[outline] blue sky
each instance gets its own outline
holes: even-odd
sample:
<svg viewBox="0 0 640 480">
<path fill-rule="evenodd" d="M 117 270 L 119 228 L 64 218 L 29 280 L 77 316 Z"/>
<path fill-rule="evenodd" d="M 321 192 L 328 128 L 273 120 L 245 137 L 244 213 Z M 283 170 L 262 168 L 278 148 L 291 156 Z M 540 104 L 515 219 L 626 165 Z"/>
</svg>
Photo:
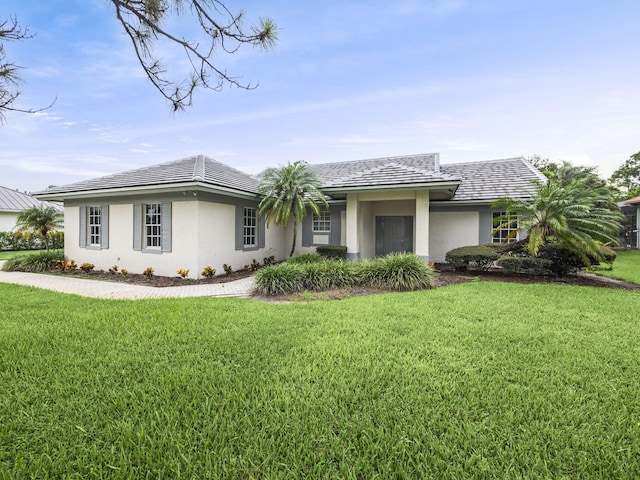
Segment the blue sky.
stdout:
<svg viewBox="0 0 640 480">
<path fill-rule="evenodd" d="M 593 0 L 428 0 L 295 2 L 290 0 L 228 0 L 228 7 L 245 10 L 248 20 L 269 15 L 279 26 L 279 42 L 274 50 L 266 52 L 249 48 L 219 61 L 230 73 L 260 84 L 256 90 L 200 91 L 188 111 L 172 115 L 166 102 L 145 78 L 107 0 L 3 0 L 2 17 L 14 15 L 37 36 L 24 42 L 4 44 L 9 58 L 24 67 L 21 107 L 43 107 L 57 97 L 54 107 L 36 115 L 9 113 L 0 130 L 0 185 L 29 192 L 202 153 L 249 173 L 297 160 L 317 163 L 439 151 L 442 163 L 537 155 L 597 168 L 606 177 L 640 147 L 640 3 L 636 0 L 599 1 Z M 164 63 L 178 66 L 184 61 L 167 49 Z"/>
</svg>

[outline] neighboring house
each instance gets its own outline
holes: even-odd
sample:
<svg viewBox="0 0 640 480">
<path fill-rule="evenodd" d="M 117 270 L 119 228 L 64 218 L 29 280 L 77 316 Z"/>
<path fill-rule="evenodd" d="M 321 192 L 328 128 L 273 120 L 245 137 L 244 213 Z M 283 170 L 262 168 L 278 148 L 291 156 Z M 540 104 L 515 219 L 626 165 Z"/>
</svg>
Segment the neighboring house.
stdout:
<svg viewBox="0 0 640 480">
<path fill-rule="evenodd" d="M 640 234 L 639 230 L 640 222 L 640 197 L 635 197 L 618 204 L 623 214 L 625 215 L 624 230 L 621 234 L 620 240 L 623 247 L 628 248 L 640 248 Z"/>
<path fill-rule="evenodd" d="M 48 206 L 52 206 L 62 213 L 64 209 L 60 203 L 47 202 L 43 202 L 35 198 L 28 194 L 0 186 L 0 232 L 7 232 L 13 230 L 20 214 L 25 210 L 33 207 Z"/>
<path fill-rule="evenodd" d="M 220 271 L 225 263 L 236 269 L 271 256 L 279 260 L 286 258 L 292 239 L 292 227 L 266 226 L 263 219 L 257 217 L 259 179 L 202 155 L 51 189 L 35 194 L 39 199 L 63 201 L 65 206 L 65 255 L 79 262 L 90 262 L 105 270 L 115 264 L 138 273 L 151 266 L 160 275 L 175 275 L 178 269 L 189 269 L 194 277 L 208 264 Z M 442 262 L 447 251 L 460 246 L 500 241 L 506 237 L 505 231 L 492 235 L 494 217 L 501 214 L 490 207 L 491 201 L 505 196 L 528 197 L 535 191 L 531 180 L 545 181 L 545 177 L 523 158 L 440 165 L 438 153 L 311 165 L 329 202 L 329 208 L 320 215 L 309 214 L 299 227 L 297 252 L 314 252 L 318 245 L 346 245 L 348 258 L 365 258 L 401 251 L 412 252 L 429 261 Z"/>
</svg>

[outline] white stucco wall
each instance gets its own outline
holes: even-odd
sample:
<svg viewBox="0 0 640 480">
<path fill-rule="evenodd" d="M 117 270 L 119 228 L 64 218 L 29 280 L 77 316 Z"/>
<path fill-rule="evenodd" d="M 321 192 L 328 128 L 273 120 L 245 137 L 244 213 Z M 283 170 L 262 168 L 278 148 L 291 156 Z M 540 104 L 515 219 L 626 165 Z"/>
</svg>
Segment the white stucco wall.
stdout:
<svg viewBox="0 0 640 480">
<path fill-rule="evenodd" d="M 429 255 L 430 261 L 439 262 L 444 262 L 446 251 L 463 246 L 479 244 L 479 212 L 430 212 L 430 232 L 429 239 L 430 250 Z"/>
<path fill-rule="evenodd" d="M 189 269 L 189 278 L 199 278 L 203 268 L 208 265 L 216 269 L 218 274 L 224 273 L 223 264 L 230 264 L 235 271 L 255 260 L 262 264 L 264 258 L 273 255 L 278 260 L 284 259 L 286 247 L 283 240 L 286 235 L 284 229 L 272 225 L 265 233 L 265 248 L 248 251 L 235 250 L 235 206 L 196 200 L 172 201 L 172 252 L 153 253 L 133 250 L 133 204 L 109 204 L 109 249 L 101 249 L 79 248 L 79 207 L 65 207 L 65 224 L 67 233 L 65 237 L 65 257 L 74 259 L 79 264 L 86 262 L 94 263 L 96 269 L 107 270 L 114 265 L 118 265 L 120 270 L 125 267 L 130 273 L 141 273 L 148 267 L 152 267 L 156 275 L 175 276 L 178 269 Z"/>
<path fill-rule="evenodd" d="M 4 212 L 0 212 L 0 232 L 8 232 L 13 230 L 16 224 L 17 219 L 20 213 L 14 212 L 6 212 L 2 211 Z"/>
</svg>

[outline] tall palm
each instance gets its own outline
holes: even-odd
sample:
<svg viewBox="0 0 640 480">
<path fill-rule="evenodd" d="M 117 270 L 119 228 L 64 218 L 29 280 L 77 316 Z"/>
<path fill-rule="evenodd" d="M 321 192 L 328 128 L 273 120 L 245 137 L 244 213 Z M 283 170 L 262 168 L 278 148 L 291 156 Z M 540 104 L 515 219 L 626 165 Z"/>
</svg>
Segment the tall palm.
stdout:
<svg viewBox="0 0 640 480">
<path fill-rule="evenodd" d="M 289 220 L 293 217 L 293 242 L 290 256 L 294 254 L 297 236 L 297 224 L 305 218 L 309 207 L 318 216 L 321 212 L 321 207 L 329 207 L 320 189 L 321 184 L 306 163 L 302 161 L 297 161 L 278 168 L 271 168 L 266 171 L 258 188 L 259 193 L 264 196 L 258 207 L 258 215 L 266 215 L 267 226 L 272 220 L 276 225 L 287 227 Z"/>
<path fill-rule="evenodd" d="M 23 234 L 28 236 L 35 235 L 39 237 L 44 241 L 46 249 L 49 250 L 50 244 L 49 233 L 59 230 L 62 226 L 62 214 L 56 208 L 49 206 L 43 206 L 39 207 L 32 207 L 22 212 L 18 217 L 16 225 L 16 234 Z"/>
<path fill-rule="evenodd" d="M 619 231 L 624 217 L 620 211 L 611 208 L 612 200 L 611 192 L 605 188 L 591 188 L 587 182 L 576 181 L 565 185 L 558 181 L 551 179 L 544 183 L 537 183 L 535 196 L 529 199 L 504 198 L 493 202 L 494 207 L 504 209 L 506 213 L 495 230 L 516 226 L 518 232 L 525 232 L 526 236 L 524 241 L 530 254 L 535 256 L 543 245 L 550 242 L 555 242 L 578 254 L 586 264 L 590 266 L 590 258 L 600 261 L 605 260 L 600 248 L 601 244 L 617 244 Z"/>
</svg>

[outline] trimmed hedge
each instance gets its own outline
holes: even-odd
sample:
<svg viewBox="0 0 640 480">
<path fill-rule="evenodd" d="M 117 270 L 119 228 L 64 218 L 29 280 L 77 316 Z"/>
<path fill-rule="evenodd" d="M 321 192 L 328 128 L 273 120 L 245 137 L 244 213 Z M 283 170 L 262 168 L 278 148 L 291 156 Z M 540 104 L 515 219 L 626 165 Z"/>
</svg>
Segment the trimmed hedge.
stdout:
<svg viewBox="0 0 640 480">
<path fill-rule="evenodd" d="M 327 245 L 325 246 L 320 246 L 316 247 L 317 254 L 321 256 L 326 258 L 337 259 L 347 259 L 347 246 L 331 246 Z"/>
<path fill-rule="evenodd" d="M 553 262 L 550 260 L 542 258 L 521 256 L 504 256 L 499 258 L 496 262 L 498 266 L 502 267 L 502 270 L 505 275 L 516 275 L 521 274 L 538 276 L 551 274 Z"/>
<path fill-rule="evenodd" d="M 43 240 L 35 235 L 18 234 L 8 231 L 10 232 L 0 232 L 0 250 L 9 250 L 13 251 L 30 250 L 45 249 L 46 246 Z M 51 249 L 61 249 L 64 245 L 64 232 L 51 232 L 49 235 Z"/>
<path fill-rule="evenodd" d="M 484 271 L 489 269 L 500 256 L 501 244 L 486 244 L 484 245 L 459 247 L 446 253 L 445 258 L 446 262 L 452 264 L 456 271 L 465 271 L 475 269 Z"/>
</svg>

